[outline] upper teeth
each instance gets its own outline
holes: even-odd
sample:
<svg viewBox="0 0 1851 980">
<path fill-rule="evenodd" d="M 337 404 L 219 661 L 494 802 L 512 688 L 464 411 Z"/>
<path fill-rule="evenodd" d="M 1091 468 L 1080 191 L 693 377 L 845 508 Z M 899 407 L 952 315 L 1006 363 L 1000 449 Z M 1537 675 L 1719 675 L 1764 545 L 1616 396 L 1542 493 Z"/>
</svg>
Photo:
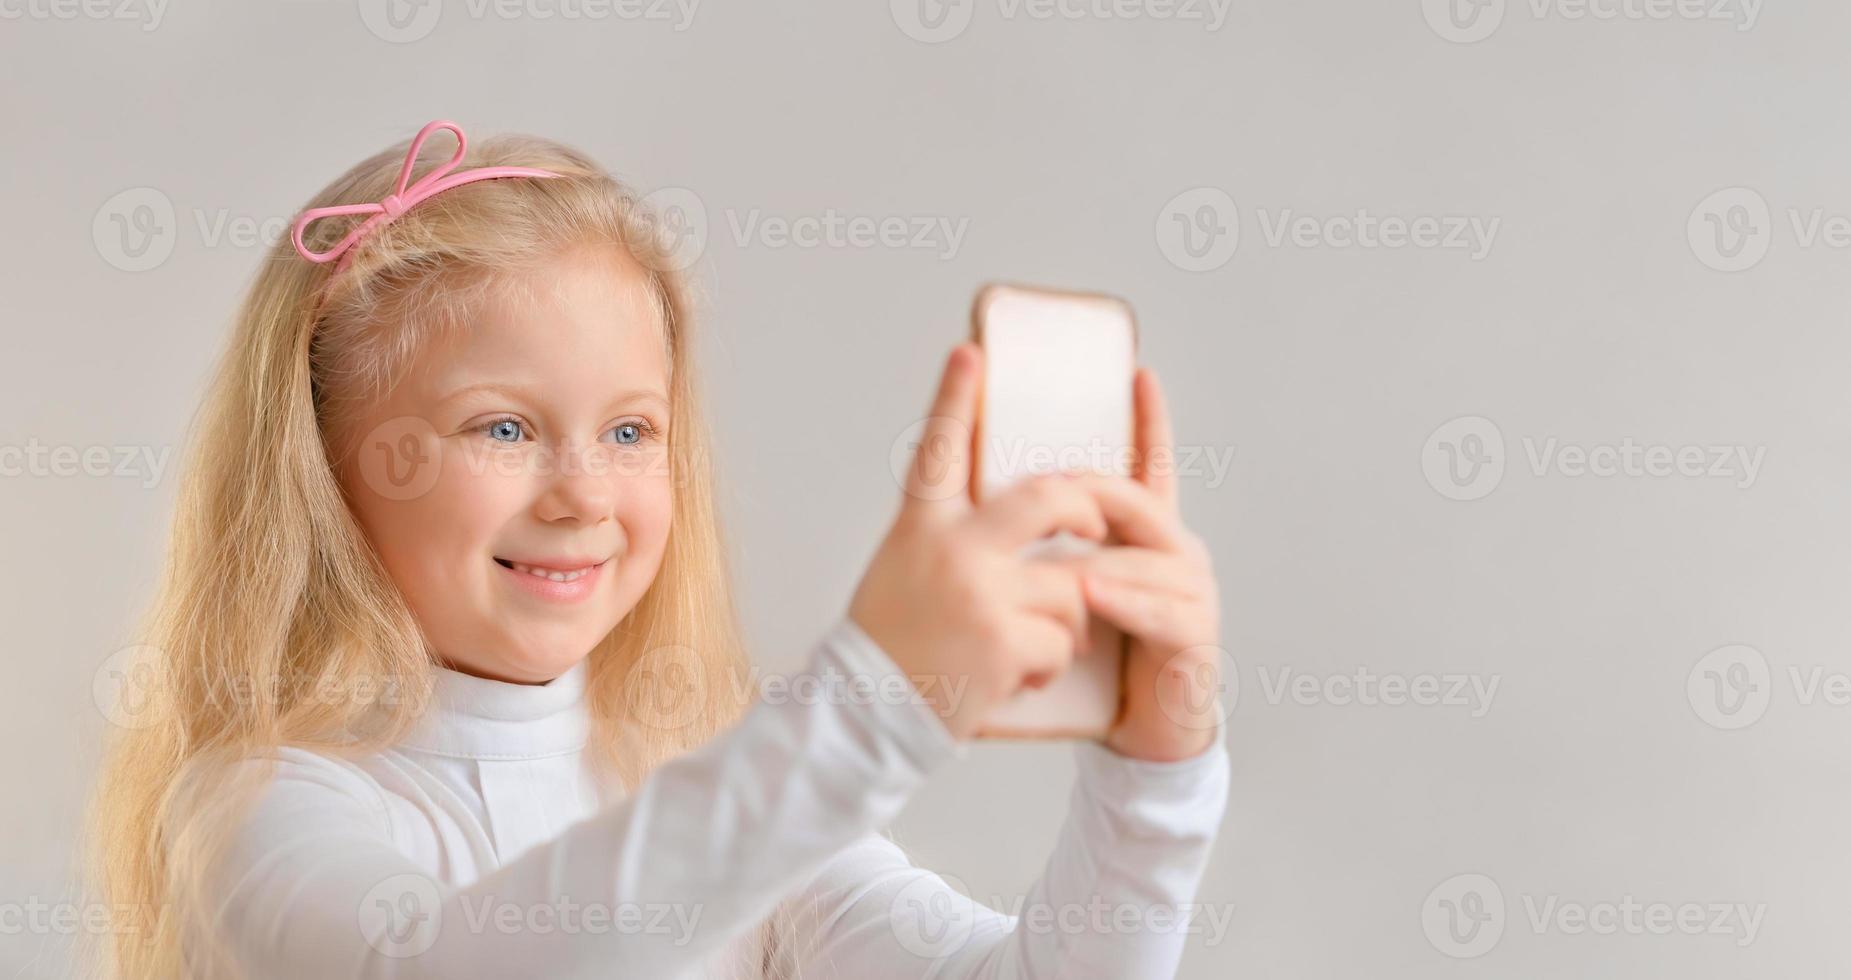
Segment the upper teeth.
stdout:
<svg viewBox="0 0 1851 980">
<path fill-rule="evenodd" d="M 542 568 L 509 561 L 514 570 L 523 572 L 540 577 L 562 582 L 575 580 L 583 576 L 595 566 L 574 570 L 569 572 Z"/>
</svg>

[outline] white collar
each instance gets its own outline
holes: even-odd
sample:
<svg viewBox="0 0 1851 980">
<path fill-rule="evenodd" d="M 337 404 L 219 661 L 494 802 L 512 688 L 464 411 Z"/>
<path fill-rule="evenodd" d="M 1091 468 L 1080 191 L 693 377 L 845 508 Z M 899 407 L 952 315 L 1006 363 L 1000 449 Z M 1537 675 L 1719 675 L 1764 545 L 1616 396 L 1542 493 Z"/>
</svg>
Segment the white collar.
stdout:
<svg viewBox="0 0 1851 980">
<path fill-rule="evenodd" d="M 401 747 L 451 757 L 508 760 L 553 756 L 580 751 L 586 744 L 591 726 L 586 694 L 590 663 L 587 657 L 560 676 L 544 684 L 526 685 L 481 678 L 443 667 L 433 667 L 433 685 L 430 705 L 400 743 Z"/>
</svg>

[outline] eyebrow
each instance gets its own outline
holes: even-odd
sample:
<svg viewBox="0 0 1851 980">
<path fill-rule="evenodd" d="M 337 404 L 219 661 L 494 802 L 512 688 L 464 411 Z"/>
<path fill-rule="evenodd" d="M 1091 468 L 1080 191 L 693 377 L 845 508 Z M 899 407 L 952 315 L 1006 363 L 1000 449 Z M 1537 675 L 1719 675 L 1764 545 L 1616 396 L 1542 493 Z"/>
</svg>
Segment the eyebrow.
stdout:
<svg viewBox="0 0 1851 980">
<path fill-rule="evenodd" d="M 484 393 L 535 401 L 535 390 L 519 385 L 510 385 L 492 382 L 484 382 L 455 388 L 439 398 L 439 404 L 446 404 L 469 395 Z M 655 400 L 665 407 L 669 405 L 666 395 L 653 388 L 626 390 L 615 395 L 609 404 L 613 407 L 645 400 Z"/>
</svg>

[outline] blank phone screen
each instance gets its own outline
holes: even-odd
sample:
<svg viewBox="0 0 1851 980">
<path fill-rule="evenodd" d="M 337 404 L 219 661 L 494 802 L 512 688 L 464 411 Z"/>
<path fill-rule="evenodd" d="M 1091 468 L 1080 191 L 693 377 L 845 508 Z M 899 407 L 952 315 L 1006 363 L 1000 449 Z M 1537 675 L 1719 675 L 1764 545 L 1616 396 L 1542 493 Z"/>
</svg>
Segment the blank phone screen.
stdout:
<svg viewBox="0 0 1851 980">
<path fill-rule="evenodd" d="M 1128 305 L 1110 296 L 1048 292 L 1001 286 L 985 290 L 976 312 L 985 359 L 983 406 L 979 432 L 977 497 L 984 500 L 1026 476 L 1062 470 L 1128 474 L 1133 435 L 1132 378 L 1135 367 L 1136 326 Z M 1041 689 L 1023 691 L 991 713 L 981 734 L 997 737 L 1102 736 L 1118 707 L 1121 636 L 1096 617 L 1089 625 L 1087 647 L 1064 674 Z M 1062 534 L 1030 546 L 1031 553 L 1053 556 L 1096 546 Z"/>
</svg>

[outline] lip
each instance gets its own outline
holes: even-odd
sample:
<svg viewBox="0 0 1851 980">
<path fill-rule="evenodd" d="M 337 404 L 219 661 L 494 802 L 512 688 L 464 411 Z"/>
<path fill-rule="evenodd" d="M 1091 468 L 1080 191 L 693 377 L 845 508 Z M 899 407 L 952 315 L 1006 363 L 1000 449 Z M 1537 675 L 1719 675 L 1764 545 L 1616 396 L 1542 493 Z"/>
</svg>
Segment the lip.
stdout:
<svg viewBox="0 0 1851 980">
<path fill-rule="evenodd" d="M 564 572 L 585 569 L 585 573 L 575 580 L 562 582 L 540 577 L 502 565 L 499 561 L 494 562 L 495 567 L 515 587 L 545 600 L 561 602 L 572 602 L 581 600 L 591 594 L 601 580 L 609 559 L 601 560 L 577 559 L 533 561 L 505 556 L 497 556 L 507 561 Z"/>
<path fill-rule="evenodd" d="M 584 557 L 552 558 L 539 559 L 513 555 L 494 555 L 495 559 L 546 569 L 552 571 L 570 572 L 602 564 L 607 559 L 589 556 Z"/>
</svg>

